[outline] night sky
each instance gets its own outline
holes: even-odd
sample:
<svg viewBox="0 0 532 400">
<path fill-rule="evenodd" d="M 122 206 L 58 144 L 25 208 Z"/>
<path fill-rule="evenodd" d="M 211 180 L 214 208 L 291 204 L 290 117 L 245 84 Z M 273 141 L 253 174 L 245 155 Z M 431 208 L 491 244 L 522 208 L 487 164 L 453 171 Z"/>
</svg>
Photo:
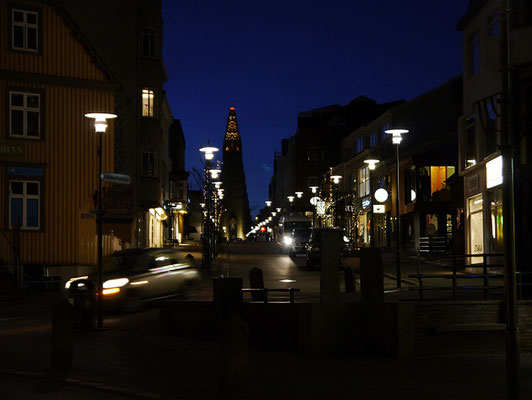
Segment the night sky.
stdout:
<svg viewBox="0 0 532 400">
<path fill-rule="evenodd" d="M 189 1 L 163 0 L 164 41 L 163 54 L 169 78 L 165 88 L 174 117 L 181 120 L 186 140 L 185 169 L 203 169 L 203 162 L 198 149 L 208 143 L 221 149 L 230 104 L 234 104 L 241 134 L 247 187 L 252 216 L 256 215 L 268 197 L 268 184 L 272 175 L 274 150 L 280 146 L 281 139 L 293 135 L 296 130 L 298 112 L 333 104 L 343 105 L 362 94 L 380 103 L 400 99 L 411 99 L 445 82 L 462 71 L 461 33 L 456 31 L 456 23 L 466 10 L 468 0 L 342 0 L 316 1 L 239 0 L 224 2 L 215 0 Z"/>
</svg>

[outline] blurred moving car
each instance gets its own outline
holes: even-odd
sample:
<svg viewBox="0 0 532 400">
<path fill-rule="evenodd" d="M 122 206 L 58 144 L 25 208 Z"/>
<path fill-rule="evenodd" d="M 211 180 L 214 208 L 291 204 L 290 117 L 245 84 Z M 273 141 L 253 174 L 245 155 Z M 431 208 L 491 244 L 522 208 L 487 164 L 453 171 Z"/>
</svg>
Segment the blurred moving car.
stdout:
<svg viewBox="0 0 532 400">
<path fill-rule="evenodd" d="M 297 228 L 293 230 L 291 236 L 291 247 L 289 253 L 289 258 L 295 258 L 299 254 L 305 254 L 305 246 L 310 236 L 312 229 L 310 228 Z"/>
<path fill-rule="evenodd" d="M 277 230 L 277 242 L 280 246 L 280 252 L 289 253 L 292 243 L 292 233 L 294 229 L 311 228 L 312 223 L 308 217 L 303 215 L 285 215 L 280 217 Z"/>
<path fill-rule="evenodd" d="M 338 232 L 341 236 L 340 253 L 340 257 L 351 256 L 355 254 L 355 249 L 353 243 L 346 235 L 344 229 L 337 227 L 322 227 L 318 228 L 313 228 L 310 234 L 309 240 L 307 242 L 305 247 L 306 265 L 309 268 L 313 268 L 316 263 L 321 264 L 321 241 L 322 233 L 327 231 L 332 232 Z"/>
<path fill-rule="evenodd" d="M 193 266 L 193 258 L 173 249 L 153 248 L 134 248 L 116 252 L 112 254 L 105 260 L 103 268 L 103 288 L 102 293 L 105 310 L 121 308 L 131 311 L 139 309 L 148 300 L 170 295 L 185 295 L 201 282 L 200 272 Z M 96 284 L 98 275 L 94 273 L 88 276 L 74 277 L 68 280 L 65 285 L 65 289 L 69 289 L 72 282 L 82 279 L 87 279 Z"/>
</svg>

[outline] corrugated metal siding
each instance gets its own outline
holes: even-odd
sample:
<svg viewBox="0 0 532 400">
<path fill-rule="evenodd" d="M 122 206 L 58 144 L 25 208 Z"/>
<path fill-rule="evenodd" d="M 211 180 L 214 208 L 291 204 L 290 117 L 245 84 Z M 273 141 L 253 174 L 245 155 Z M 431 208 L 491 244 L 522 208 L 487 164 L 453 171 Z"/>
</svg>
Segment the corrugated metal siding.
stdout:
<svg viewBox="0 0 532 400">
<path fill-rule="evenodd" d="M 6 85 L 32 89 L 44 90 L 44 114 L 45 141 L 25 141 L 25 155 L 23 159 L 18 159 L 16 163 L 35 164 L 43 164 L 45 172 L 44 176 L 43 193 L 44 209 L 43 232 L 23 232 L 21 239 L 24 263 L 51 263 L 56 264 L 93 263 L 95 244 L 95 220 L 87 219 L 81 222 L 81 214 L 87 213 L 94 208 L 93 195 L 97 187 L 97 154 L 98 138 L 94 131 L 92 120 L 85 119 L 84 114 L 94 110 L 106 110 L 111 113 L 114 108 L 114 96 L 112 92 L 108 92 L 77 88 L 27 84 L 23 82 L 0 82 L 2 93 L 6 93 Z M 110 128 L 103 136 L 103 171 L 113 171 L 114 136 L 111 121 Z M 5 110 L 5 96 L 0 96 L 0 109 Z M 2 225 L 6 227 L 5 213 L 0 216 Z M 4 200 L 3 195 L 0 203 L 5 210 Z M 3 114 L 0 126 L 5 126 Z M 6 177 L 3 172 L 2 181 Z"/>
<path fill-rule="evenodd" d="M 53 8 L 40 2 L 19 0 L 11 2 L 0 1 L 0 19 L 2 23 L 2 29 L 0 29 L 0 53 L 0 70 L 16 71 L 56 76 L 102 81 L 106 80 L 105 73 L 93 63 L 93 57 L 89 54 L 81 43 L 75 39 L 75 34 L 65 23 L 62 17 L 56 13 Z M 40 10 L 41 54 L 35 54 L 9 50 L 10 44 L 8 5 L 18 5 L 25 6 Z"/>
<path fill-rule="evenodd" d="M 40 10 L 41 54 L 10 51 L 8 46 L 9 40 L 8 24 L 1 24 L 0 37 L 0 72 L 26 72 L 36 75 L 48 75 L 56 78 L 45 84 L 12 80 L 0 80 L 0 129 L 5 132 L 6 122 L 6 91 L 8 86 L 42 91 L 44 108 L 40 115 L 44 120 L 44 140 L 36 141 L 25 140 L 25 154 L 23 159 L 16 159 L 12 163 L 28 164 L 42 164 L 44 168 L 44 180 L 41 192 L 41 200 L 44 204 L 41 222 L 42 232 L 21 231 L 21 250 L 22 262 L 53 265 L 92 264 L 96 263 L 96 219 L 86 219 L 81 217 L 95 208 L 93 195 L 97 187 L 97 156 L 98 136 L 94 133 L 93 122 L 83 116 L 88 112 L 114 112 L 114 92 L 62 85 L 61 78 L 77 78 L 96 82 L 107 82 L 106 74 L 94 64 L 94 60 L 53 7 L 40 2 L 21 1 L 0 2 L 0 21 L 8 21 L 8 5 L 20 4 Z M 103 171 L 113 171 L 113 159 L 114 141 L 113 122 L 104 136 L 103 145 Z M 7 227 L 5 165 L 13 164 L 4 160 L 0 165 L 0 227 Z M 104 254 L 111 251 L 111 237 L 104 237 Z M 10 140 L 5 133 L 1 138 Z"/>
</svg>

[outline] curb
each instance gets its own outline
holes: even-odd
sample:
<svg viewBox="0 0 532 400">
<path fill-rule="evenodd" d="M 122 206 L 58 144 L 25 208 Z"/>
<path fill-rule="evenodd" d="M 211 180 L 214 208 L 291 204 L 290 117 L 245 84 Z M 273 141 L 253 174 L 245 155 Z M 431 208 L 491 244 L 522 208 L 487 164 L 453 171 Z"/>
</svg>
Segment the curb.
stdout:
<svg viewBox="0 0 532 400">
<path fill-rule="evenodd" d="M 65 385 L 76 386 L 109 393 L 142 400 L 182 400 L 186 398 L 181 396 L 175 397 L 169 397 L 149 392 L 139 391 L 121 387 L 114 386 L 103 383 L 68 377 L 64 380 Z M 47 375 L 47 374 L 40 372 L 25 370 L 18 370 L 6 368 L 0 368 L 0 374 L 11 375 L 37 379 L 44 379 Z"/>
</svg>

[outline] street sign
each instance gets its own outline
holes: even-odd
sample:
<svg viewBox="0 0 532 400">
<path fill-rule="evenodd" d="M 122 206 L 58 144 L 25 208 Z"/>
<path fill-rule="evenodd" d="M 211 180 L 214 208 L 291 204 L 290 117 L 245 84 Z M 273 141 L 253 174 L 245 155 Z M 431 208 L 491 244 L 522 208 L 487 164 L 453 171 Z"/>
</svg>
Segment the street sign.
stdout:
<svg viewBox="0 0 532 400">
<path fill-rule="evenodd" d="M 113 173 L 107 172 L 103 172 L 101 176 L 101 179 L 106 182 L 121 184 L 130 184 L 130 176 L 125 174 Z"/>
</svg>

